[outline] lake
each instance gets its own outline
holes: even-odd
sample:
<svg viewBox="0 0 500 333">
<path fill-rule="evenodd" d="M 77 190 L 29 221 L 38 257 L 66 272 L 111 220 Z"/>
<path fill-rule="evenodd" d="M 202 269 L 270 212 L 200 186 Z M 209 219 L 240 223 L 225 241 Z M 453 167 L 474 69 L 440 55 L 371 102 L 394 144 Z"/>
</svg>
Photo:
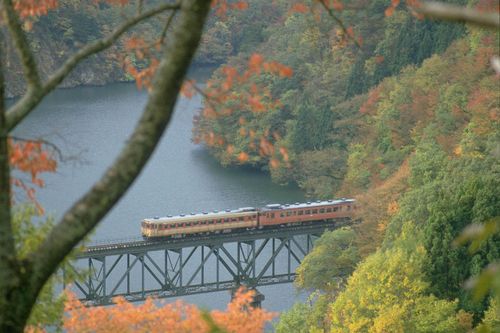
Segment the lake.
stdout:
<svg viewBox="0 0 500 333">
<path fill-rule="evenodd" d="M 128 192 L 100 223 L 91 237 L 92 243 L 120 239 L 134 239 L 140 236 L 140 221 L 146 217 L 253 206 L 260 207 L 269 203 L 288 203 L 304 200 L 304 195 L 298 188 L 290 186 L 280 186 L 272 183 L 269 176 L 257 170 L 221 167 L 202 146 L 194 145 L 191 141 L 192 118 L 201 106 L 201 98 L 180 99 L 171 123 L 150 161 Z M 132 84 L 115 84 L 102 87 L 84 87 L 55 91 L 15 130 L 14 136 L 25 138 L 41 138 L 57 145 L 63 154 L 64 161 L 60 162 L 57 173 L 44 175 L 46 187 L 37 191 L 37 198 L 49 214 L 57 218 L 63 214 L 104 172 L 120 151 L 139 118 L 147 98 L 147 93 L 139 90 Z M 296 299 L 303 299 L 290 284 L 258 288 L 266 297 L 262 307 L 274 311 L 281 311 L 289 308 Z M 230 298 L 228 291 L 210 294 L 183 297 L 184 301 L 210 308 L 224 308 Z"/>
</svg>

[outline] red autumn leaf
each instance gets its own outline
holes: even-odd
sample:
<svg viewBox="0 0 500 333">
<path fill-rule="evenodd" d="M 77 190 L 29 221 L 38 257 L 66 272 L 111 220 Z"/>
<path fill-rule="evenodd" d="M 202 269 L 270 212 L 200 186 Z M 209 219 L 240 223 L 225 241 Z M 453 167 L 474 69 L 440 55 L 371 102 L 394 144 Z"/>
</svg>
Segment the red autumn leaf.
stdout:
<svg viewBox="0 0 500 333">
<path fill-rule="evenodd" d="M 290 12 L 301 13 L 305 13 L 310 10 L 309 9 L 305 4 L 301 3 L 296 3 L 290 8 Z"/>
</svg>

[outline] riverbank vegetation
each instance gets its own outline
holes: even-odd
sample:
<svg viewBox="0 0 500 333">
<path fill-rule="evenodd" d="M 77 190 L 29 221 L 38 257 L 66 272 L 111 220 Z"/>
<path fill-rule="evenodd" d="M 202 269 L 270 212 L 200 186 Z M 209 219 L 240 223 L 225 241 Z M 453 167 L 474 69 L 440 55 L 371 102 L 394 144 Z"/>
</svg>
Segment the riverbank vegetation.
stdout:
<svg viewBox="0 0 500 333">
<path fill-rule="evenodd" d="M 465 287 L 469 278 L 479 276 L 484 269 L 497 270 L 500 251 L 498 228 L 500 209 L 500 102 L 499 79 L 490 62 L 499 52 L 499 33 L 466 25 L 419 19 L 406 8 L 399 6 L 388 11 L 389 1 L 371 1 L 368 6 L 339 12 L 341 20 L 353 29 L 348 37 L 327 14 L 305 15 L 307 8 L 296 10 L 286 2 L 277 2 L 278 13 L 272 22 L 258 33 L 265 40 L 232 58 L 212 76 L 206 105 L 195 120 L 194 140 L 205 144 L 222 165 L 250 165 L 268 172 L 275 182 L 297 184 L 312 197 L 357 196 L 362 224 L 353 228 L 357 237 L 341 248 L 337 247 L 348 231 L 341 230 L 322 237 L 298 271 L 297 287 L 316 291 L 309 305 L 297 304 L 283 316 L 276 330 L 281 332 L 467 332 L 487 321 L 493 331 L 498 328 L 498 308 L 490 293 L 479 295 Z M 489 220 L 493 230 L 473 253 L 456 243 L 456 239 L 470 223 L 481 229 Z M 290 68 L 294 76 L 281 76 L 266 69 L 274 60 Z M 259 1 L 250 1 L 249 10 L 259 10 Z M 357 260 L 353 253 L 360 253 L 362 260 Z"/>
</svg>

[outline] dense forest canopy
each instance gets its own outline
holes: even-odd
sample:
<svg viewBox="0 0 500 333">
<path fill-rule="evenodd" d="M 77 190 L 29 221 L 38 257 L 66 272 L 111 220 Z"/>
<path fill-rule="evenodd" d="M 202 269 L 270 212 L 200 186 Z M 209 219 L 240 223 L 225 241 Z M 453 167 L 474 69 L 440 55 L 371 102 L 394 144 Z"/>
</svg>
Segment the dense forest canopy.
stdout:
<svg viewBox="0 0 500 333">
<path fill-rule="evenodd" d="M 363 223 L 355 227 L 356 239 L 348 241 L 364 258 L 349 278 L 345 277 L 356 258 L 335 247 L 345 234 L 326 236 L 299 269 L 298 287 L 323 290 L 312 306 L 297 304 L 277 326 L 277 331 L 386 332 L 465 332 L 495 312 L 496 306 L 487 296 L 478 301 L 463 285 L 469 277 L 479 275 L 486 266 L 498 263 L 500 247 L 499 235 L 487 238 L 473 254 L 454 242 L 470 223 L 484 223 L 500 215 L 500 123 L 500 95 L 498 78 L 489 61 L 499 52 L 499 33 L 460 24 L 418 18 L 402 6 L 387 15 L 388 1 L 371 1 L 368 6 L 342 11 L 340 17 L 347 26 L 352 26 L 360 45 L 345 41 L 342 30 L 324 12 L 315 17 L 292 11 L 286 2 L 277 2 L 277 14 L 256 34 L 263 37 L 249 49 L 242 49 L 217 70 L 209 82 L 215 106 L 209 100 L 195 121 L 194 139 L 205 144 L 222 166 L 247 164 L 268 172 L 275 182 L 297 184 L 313 197 L 326 198 L 355 195 L 360 203 Z M 246 74 L 258 54 L 267 62 L 277 61 L 293 69 L 293 77 L 280 76 L 264 70 Z M 267 4 L 250 0 L 248 10 L 258 12 Z M 466 1 L 450 1 L 458 5 L 467 5 Z M 230 97 L 218 100 L 221 91 Z M 430 308 L 441 309 L 436 313 L 428 312 Z M 409 282 L 398 287 L 396 281 Z"/>
</svg>

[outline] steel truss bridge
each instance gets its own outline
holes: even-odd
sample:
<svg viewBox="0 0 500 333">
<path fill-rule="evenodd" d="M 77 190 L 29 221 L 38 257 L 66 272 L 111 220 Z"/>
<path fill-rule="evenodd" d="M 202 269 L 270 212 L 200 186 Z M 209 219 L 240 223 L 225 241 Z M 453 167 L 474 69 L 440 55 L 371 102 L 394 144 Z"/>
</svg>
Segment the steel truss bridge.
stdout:
<svg viewBox="0 0 500 333">
<path fill-rule="evenodd" d="M 334 222 L 318 221 L 308 225 L 280 227 L 272 229 L 258 229 L 233 233 L 154 241 L 138 241 L 118 243 L 87 247 L 83 253 L 79 254 L 73 268 L 79 271 L 86 270 L 85 279 L 74 283 L 73 288 L 82 302 L 89 306 L 105 305 L 111 304 L 114 297 L 123 296 L 129 301 L 143 301 L 149 296 L 160 298 L 172 297 L 228 290 L 235 290 L 242 285 L 250 289 L 262 286 L 293 282 L 295 277 L 295 270 L 314 245 L 314 240 L 326 230 L 330 230 L 352 223 L 348 220 L 338 220 Z"/>
</svg>

